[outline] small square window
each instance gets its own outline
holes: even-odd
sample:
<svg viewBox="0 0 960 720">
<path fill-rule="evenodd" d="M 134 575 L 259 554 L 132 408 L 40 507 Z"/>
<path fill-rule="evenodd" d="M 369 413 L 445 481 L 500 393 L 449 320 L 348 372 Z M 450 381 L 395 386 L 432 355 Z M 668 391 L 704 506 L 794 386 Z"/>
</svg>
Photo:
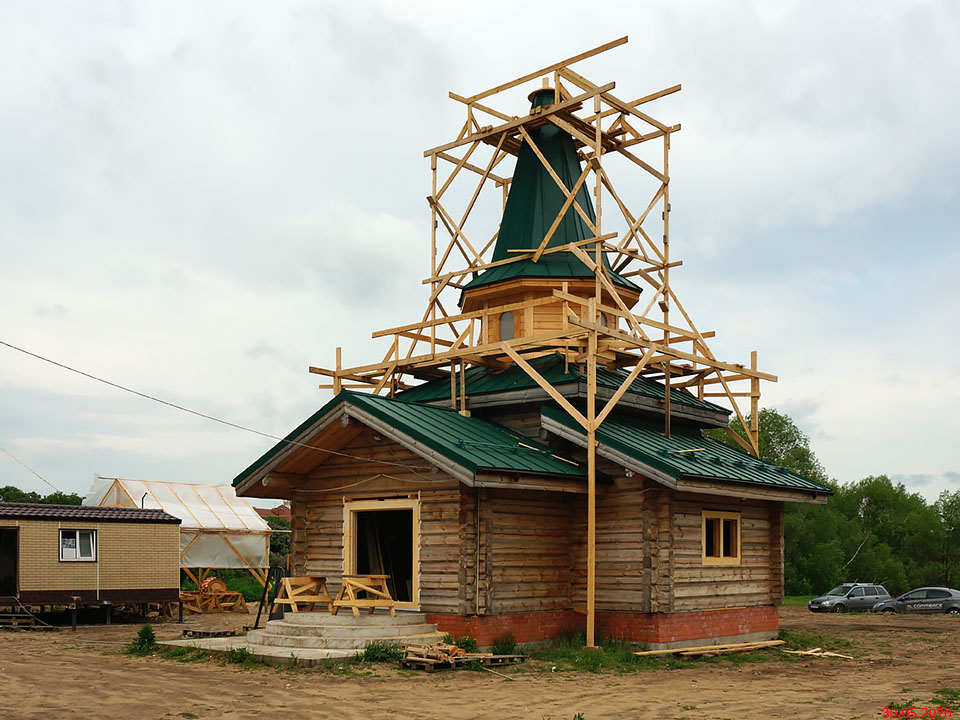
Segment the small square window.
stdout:
<svg viewBox="0 0 960 720">
<path fill-rule="evenodd" d="M 60 534 L 60 561 L 84 561 L 91 562 L 97 560 L 96 541 L 96 530 L 65 530 L 61 529 Z"/>
<path fill-rule="evenodd" d="M 702 559 L 704 565 L 739 565 L 741 544 L 740 537 L 740 513 L 713 511 L 702 511 Z"/>
</svg>

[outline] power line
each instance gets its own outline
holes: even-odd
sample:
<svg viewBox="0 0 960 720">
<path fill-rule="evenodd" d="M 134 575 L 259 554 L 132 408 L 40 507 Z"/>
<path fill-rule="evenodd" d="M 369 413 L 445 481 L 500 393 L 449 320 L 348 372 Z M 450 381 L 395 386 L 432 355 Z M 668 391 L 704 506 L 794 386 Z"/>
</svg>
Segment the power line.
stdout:
<svg viewBox="0 0 960 720">
<path fill-rule="evenodd" d="M 50 482 L 7 450 L 0 445 L 0 450 L 26 469 L 43 482 L 52 488 L 57 492 L 62 492 Z"/>
<path fill-rule="evenodd" d="M 342 457 L 403 468 L 419 474 L 418 468 L 402 463 L 358 456 L 291 440 L 260 431 L 249 427 L 215 417 L 139 391 L 78 369 L 30 351 L 7 342 L 0 340 L 0 344 L 14 350 L 36 359 L 95 381 L 154 402 L 221 424 L 277 441 Z"/>
</svg>

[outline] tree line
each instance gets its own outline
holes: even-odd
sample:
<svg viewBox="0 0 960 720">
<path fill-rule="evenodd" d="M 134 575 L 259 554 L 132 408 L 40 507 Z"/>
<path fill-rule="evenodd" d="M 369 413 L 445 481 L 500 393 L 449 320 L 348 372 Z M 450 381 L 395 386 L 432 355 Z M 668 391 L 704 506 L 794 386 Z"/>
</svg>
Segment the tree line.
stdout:
<svg viewBox="0 0 960 720">
<path fill-rule="evenodd" d="M 9 486 L 0 487 L 0 502 L 29 503 L 72 505 L 81 505 L 83 500 L 82 496 L 72 493 L 65 493 L 58 491 L 43 496 L 36 492 L 30 491 L 24 491 L 16 487 L 7 485 Z"/>
<path fill-rule="evenodd" d="M 870 476 L 854 482 L 843 483 L 830 479 L 810 447 L 808 438 L 788 416 L 773 409 L 761 409 L 760 414 L 760 458 L 830 487 L 835 493 L 825 506 L 790 503 L 786 504 L 784 522 L 785 548 L 785 590 L 788 595 L 817 595 L 842 582 L 874 582 L 882 584 L 894 595 L 925 585 L 957 587 L 960 583 L 960 490 L 943 491 L 933 504 L 883 475 Z M 705 431 L 712 437 L 732 445 L 734 441 L 721 431 Z M 746 436 L 738 420 L 730 426 L 742 436 Z"/>
</svg>

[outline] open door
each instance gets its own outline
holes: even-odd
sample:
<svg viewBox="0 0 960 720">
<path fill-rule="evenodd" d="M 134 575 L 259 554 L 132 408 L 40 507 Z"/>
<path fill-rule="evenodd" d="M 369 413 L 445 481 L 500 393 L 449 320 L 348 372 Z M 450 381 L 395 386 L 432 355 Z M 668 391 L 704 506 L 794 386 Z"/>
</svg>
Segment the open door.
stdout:
<svg viewBox="0 0 960 720">
<path fill-rule="evenodd" d="M 419 520 L 418 504 L 416 500 L 351 501 L 345 504 L 344 542 L 345 546 L 345 574 L 382 574 L 388 576 L 387 585 L 399 608 L 419 608 L 418 570 Z"/>
<path fill-rule="evenodd" d="M 17 578 L 18 564 L 18 530 L 14 528 L 0 528 L 0 596 L 16 597 L 18 592 Z"/>
</svg>

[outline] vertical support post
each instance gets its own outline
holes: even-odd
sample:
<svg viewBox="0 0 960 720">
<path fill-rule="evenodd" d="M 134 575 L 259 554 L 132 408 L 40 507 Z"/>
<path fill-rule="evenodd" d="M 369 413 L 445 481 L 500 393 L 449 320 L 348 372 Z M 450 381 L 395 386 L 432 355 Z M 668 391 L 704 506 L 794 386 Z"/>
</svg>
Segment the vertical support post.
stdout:
<svg viewBox="0 0 960 720">
<path fill-rule="evenodd" d="M 457 389 L 456 364 L 456 360 L 450 360 L 450 391 L 451 395 L 450 400 L 450 408 L 456 410 L 458 406 Z"/>
<path fill-rule="evenodd" d="M 587 522 L 587 602 L 586 643 L 588 648 L 595 648 L 596 543 L 596 389 L 597 331 L 590 331 L 588 335 L 587 361 L 587 447 L 588 495 Z M 592 318 L 596 310 L 595 300 L 591 300 L 588 309 Z"/>
<path fill-rule="evenodd" d="M 335 352 L 335 366 L 336 372 L 334 376 L 333 383 L 334 387 L 333 388 L 334 396 L 338 395 L 342 389 L 342 381 L 340 377 L 340 372 L 342 368 L 342 348 L 338 345 Z"/>
<path fill-rule="evenodd" d="M 662 194 L 663 246 L 664 265 L 663 278 L 664 282 L 662 308 L 664 325 L 669 326 L 669 299 L 670 295 L 669 276 L 670 272 L 669 243 L 669 214 L 670 210 L 669 193 L 669 159 L 670 133 L 665 133 L 663 137 L 663 174 L 666 179 L 664 183 L 664 189 Z M 665 391 L 665 436 L 669 438 L 671 434 L 671 367 L 669 359 L 666 364 L 664 381 Z M 669 331 L 664 329 L 664 344 L 669 348 Z"/>
<path fill-rule="evenodd" d="M 759 457 L 759 410 L 760 382 L 759 378 L 751 377 L 751 397 L 750 426 L 749 431 L 753 447 Z M 758 369 L 757 356 L 757 351 L 751 351 L 750 360 L 751 366 L 751 370 L 755 371 Z"/>
<path fill-rule="evenodd" d="M 460 410 L 460 415 L 467 415 L 466 400 L 465 375 L 465 362 L 462 358 L 460 361 L 460 401 L 461 405 Z"/>
<path fill-rule="evenodd" d="M 431 243 L 431 272 L 430 277 L 437 277 L 437 249 L 436 238 L 438 221 L 437 216 L 437 157 L 434 153 L 431 157 Z M 431 297 L 434 298 L 430 306 L 430 321 L 436 321 L 436 304 L 438 299 L 435 295 L 439 281 L 434 281 L 431 285 Z M 431 354 L 435 353 L 436 339 L 436 333 L 437 329 L 435 324 L 431 324 L 430 332 L 431 342 Z"/>
<path fill-rule="evenodd" d="M 602 213 L 601 199 L 602 191 L 601 152 L 602 152 L 601 107 L 600 97 L 595 95 L 594 100 L 595 148 L 594 146 L 593 168 L 595 177 L 594 198 L 596 222 L 596 232 L 598 237 L 602 235 L 601 223 Z M 597 304 L 601 302 L 601 287 L 600 276 L 604 271 L 601 249 L 601 241 L 598 240 L 595 246 L 595 296 Z M 594 310 L 589 319 L 590 322 L 596 323 L 598 319 Z"/>
</svg>

